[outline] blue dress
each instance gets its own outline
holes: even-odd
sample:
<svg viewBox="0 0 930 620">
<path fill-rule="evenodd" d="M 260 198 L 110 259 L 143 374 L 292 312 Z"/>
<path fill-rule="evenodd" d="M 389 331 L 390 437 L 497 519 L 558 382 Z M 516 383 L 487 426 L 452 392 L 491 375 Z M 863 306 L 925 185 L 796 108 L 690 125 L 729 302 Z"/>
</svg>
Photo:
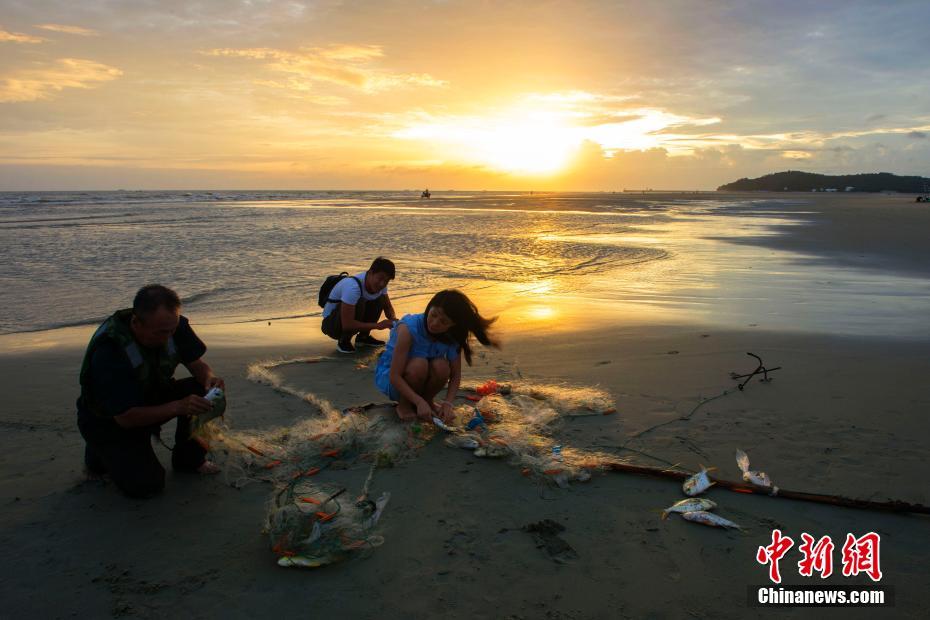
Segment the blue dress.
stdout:
<svg viewBox="0 0 930 620">
<path fill-rule="evenodd" d="M 411 346 L 407 358 L 424 358 L 428 360 L 439 358 L 447 359 L 450 363 L 458 358 L 460 348 L 457 343 L 450 343 L 436 339 L 429 335 L 426 325 L 425 313 L 405 315 L 400 321 L 408 328 L 412 338 Z M 399 394 L 395 387 L 390 383 L 390 368 L 396 344 L 398 331 L 396 327 L 392 330 L 384 351 L 379 358 L 375 374 L 375 384 L 379 390 L 393 400 L 399 400 Z"/>
</svg>

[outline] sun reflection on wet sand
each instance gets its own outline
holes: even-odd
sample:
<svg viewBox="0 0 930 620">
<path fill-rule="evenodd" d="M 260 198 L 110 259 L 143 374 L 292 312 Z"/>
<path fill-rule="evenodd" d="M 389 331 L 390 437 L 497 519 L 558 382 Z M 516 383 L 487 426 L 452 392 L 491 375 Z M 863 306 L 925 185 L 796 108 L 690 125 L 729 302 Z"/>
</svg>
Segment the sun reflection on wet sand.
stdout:
<svg viewBox="0 0 930 620">
<path fill-rule="evenodd" d="M 930 282 L 903 275 L 881 274 L 813 262 L 810 257 L 794 252 L 731 242 L 726 239 L 782 235 L 791 227 L 804 225 L 803 219 L 773 210 L 742 217 L 731 217 L 689 208 L 679 210 L 667 221 L 606 232 L 558 231 L 549 226 L 527 231 L 538 242 L 552 243 L 552 250 L 564 243 L 624 248 L 654 247 L 666 252 L 664 259 L 613 264 L 580 275 L 547 268 L 544 281 L 524 283 L 494 283 L 475 292 L 481 308 L 488 307 L 501 316 L 501 326 L 516 332 L 578 330 L 598 325 L 613 326 L 641 324 L 676 323 L 738 328 L 757 327 L 767 329 L 847 334 L 876 332 L 876 317 L 891 310 L 901 315 L 901 321 L 880 321 L 883 335 L 927 333 L 926 326 L 918 329 L 914 324 L 930 297 Z M 559 257 L 545 254 L 533 256 L 532 261 L 551 266 Z M 892 292 L 908 290 L 907 295 Z"/>
</svg>

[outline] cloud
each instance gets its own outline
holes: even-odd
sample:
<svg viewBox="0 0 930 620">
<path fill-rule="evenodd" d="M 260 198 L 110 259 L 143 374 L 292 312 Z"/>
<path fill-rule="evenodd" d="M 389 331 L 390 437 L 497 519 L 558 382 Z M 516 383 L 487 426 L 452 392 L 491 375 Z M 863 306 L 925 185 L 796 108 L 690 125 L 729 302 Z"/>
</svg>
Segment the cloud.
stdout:
<svg viewBox="0 0 930 620">
<path fill-rule="evenodd" d="M 335 45 L 321 50 L 319 54 L 326 58 L 337 61 L 365 61 L 383 57 L 383 51 L 380 46 L 368 45 L 364 46 L 352 45 Z"/>
<path fill-rule="evenodd" d="M 81 36 L 99 36 L 98 32 L 94 30 L 77 26 L 65 25 L 59 24 L 48 23 L 44 24 L 38 24 L 34 27 L 50 31 L 76 35 Z"/>
<path fill-rule="evenodd" d="M 311 85 L 307 83 L 292 79 L 287 79 L 282 81 L 272 80 L 254 80 L 255 85 L 274 89 L 278 89 L 292 91 L 292 95 L 304 102 L 308 102 L 326 106 L 345 106 L 349 104 L 348 100 L 343 97 L 331 95 L 319 95 L 311 94 Z"/>
<path fill-rule="evenodd" d="M 0 30 L 0 42 L 7 42 L 20 43 L 35 44 L 42 43 L 46 39 L 22 33 L 14 33 L 3 30 Z"/>
<path fill-rule="evenodd" d="M 206 52 L 209 56 L 241 58 L 264 61 L 264 67 L 273 72 L 286 75 L 285 81 L 273 81 L 280 87 L 298 91 L 309 91 L 315 82 L 326 82 L 349 87 L 371 93 L 403 86 L 418 86 L 443 87 L 448 83 L 424 73 L 390 73 L 371 67 L 369 63 L 384 56 L 380 46 L 337 45 L 323 48 L 302 48 L 296 52 L 271 48 L 218 48 Z"/>
<path fill-rule="evenodd" d="M 928 136 L 928 132 L 915 130 L 910 132 L 906 134 L 909 138 L 920 139 L 926 139 Z"/>
<path fill-rule="evenodd" d="M 56 93 L 68 88 L 88 89 L 99 83 L 116 79 L 123 73 L 119 69 L 89 60 L 69 58 L 63 58 L 45 66 L 20 71 L 5 77 L 0 77 L 0 103 L 25 102 L 49 99 Z"/>
</svg>

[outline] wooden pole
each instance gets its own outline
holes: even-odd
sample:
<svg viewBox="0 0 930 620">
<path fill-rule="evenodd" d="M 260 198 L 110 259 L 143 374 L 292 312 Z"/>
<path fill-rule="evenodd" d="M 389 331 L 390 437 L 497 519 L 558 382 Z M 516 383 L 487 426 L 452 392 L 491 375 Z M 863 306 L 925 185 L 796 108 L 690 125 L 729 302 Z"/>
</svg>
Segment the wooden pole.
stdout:
<svg viewBox="0 0 930 620">
<path fill-rule="evenodd" d="M 779 489 L 773 493 L 773 488 L 760 486 L 749 483 L 725 480 L 708 475 L 709 479 L 719 487 L 738 493 L 756 494 L 831 505 L 868 510 L 876 510 L 903 513 L 930 514 L 930 507 L 919 504 L 912 504 L 897 500 L 881 502 L 844 497 L 835 495 L 817 494 Z M 610 470 L 614 471 L 681 480 L 685 480 L 692 475 L 691 473 L 640 465 L 617 462 L 612 462 L 606 465 Z"/>
</svg>

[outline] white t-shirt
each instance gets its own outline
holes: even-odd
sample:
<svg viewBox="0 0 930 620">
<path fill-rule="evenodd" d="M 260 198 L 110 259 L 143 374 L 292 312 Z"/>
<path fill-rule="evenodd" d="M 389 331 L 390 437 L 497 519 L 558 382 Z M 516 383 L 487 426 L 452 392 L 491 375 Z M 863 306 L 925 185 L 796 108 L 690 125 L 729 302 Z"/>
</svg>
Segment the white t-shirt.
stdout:
<svg viewBox="0 0 930 620">
<path fill-rule="evenodd" d="M 343 278 L 334 286 L 329 295 L 329 299 L 338 299 L 339 301 L 348 305 L 356 305 L 362 296 L 367 300 L 374 300 L 388 292 L 387 286 L 379 291 L 374 293 L 370 293 L 366 290 L 364 285 L 367 271 L 352 276 Z M 323 312 L 323 318 L 328 317 L 339 304 L 328 302 L 325 306 Z M 358 282 L 354 279 L 357 278 Z M 361 286 L 357 283 L 360 282 Z"/>
</svg>

